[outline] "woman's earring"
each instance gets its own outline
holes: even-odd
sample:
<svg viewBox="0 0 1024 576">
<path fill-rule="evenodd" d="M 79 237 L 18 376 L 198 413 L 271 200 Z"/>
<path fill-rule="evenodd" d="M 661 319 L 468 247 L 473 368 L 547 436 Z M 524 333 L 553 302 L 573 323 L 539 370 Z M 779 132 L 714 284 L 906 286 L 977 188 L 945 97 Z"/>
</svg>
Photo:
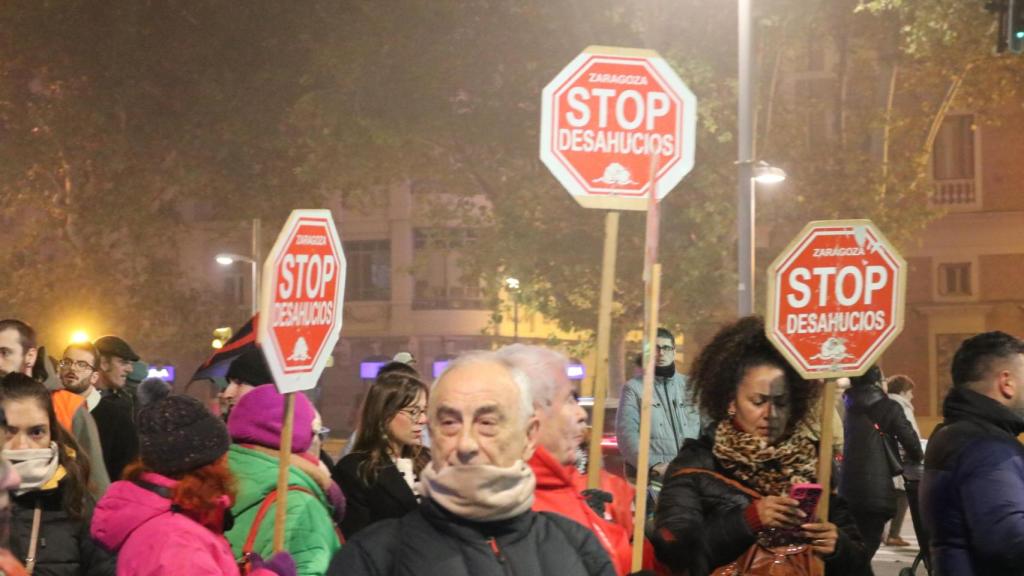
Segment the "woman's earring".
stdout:
<svg viewBox="0 0 1024 576">
<path fill-rule="evenodd" d="M 736 413 L 735 409 L 728 409 L 727 414 L 729 417 L 733 417 L 737 414 Z"/>
</svg>

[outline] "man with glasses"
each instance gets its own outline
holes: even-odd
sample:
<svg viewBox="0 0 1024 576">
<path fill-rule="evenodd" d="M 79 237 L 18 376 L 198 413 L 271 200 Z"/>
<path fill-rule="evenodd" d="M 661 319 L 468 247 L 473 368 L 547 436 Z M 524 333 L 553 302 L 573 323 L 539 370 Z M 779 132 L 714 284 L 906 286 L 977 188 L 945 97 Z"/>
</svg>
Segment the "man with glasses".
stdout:
<svg viewBox="0 0 1024 576">
<path fill-rule="evenodd" d="M 66 391 L 77 395 L 82 398 L 97 428 L 102 449 L 99 459 L 90 454 L 93 459 L 93 468 L 104 468 L 109 478 L 119 479 L 124 468 L 138 456 L 138 440 L 136 428 L 131 416 L 129 405 L 110 396 L 103 396 L 95 387 L 102 377 L 97 365 L 101 354 L 91 342 L 70 344 L 66 349 L 58 365 L 61 382 Z M 101 460 L 105 466 L 98 466 Z"/>
<path fill-rule="evenodd" d="M 700 415 L 684 375 L 677 373 L 675 365 L 675 340 L 673 334 L 665 328 L 658 328 L 656 344 L 654 393 L 651 406 L 651 430 L 649 454 L 650 478 L 652 482 L 660 482 L 668 465 L 675 457 L 686 438 L 698 438 L 701 427 Z M 635 479 L 639 445 L 640 411 L 643 398 L 643 377 L 639 376 L 630 380 L 622 390 L 616 418 L 616 430 L 618 447 L 626 462 L 626 471 L 630 479 Z"/>
</svg>

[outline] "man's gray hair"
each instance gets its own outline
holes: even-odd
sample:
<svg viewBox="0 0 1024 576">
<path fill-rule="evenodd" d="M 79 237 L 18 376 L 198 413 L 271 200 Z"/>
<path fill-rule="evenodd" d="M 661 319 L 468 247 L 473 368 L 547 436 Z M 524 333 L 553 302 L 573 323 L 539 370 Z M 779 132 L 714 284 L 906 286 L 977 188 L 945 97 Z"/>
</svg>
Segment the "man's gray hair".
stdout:
<svg viewBox="0 0 1024 576">
<path fill-rule="evenodd" d="M 497 364 L 506 369 L 519 391 L 520 395 L 520 402 L 517 408 L 522 420 L 523 425 L 526 426 L 535 411 L 533 396 L 529 379 L 525 373 L 509 360 L 492 351 L 469 351 L 461 354 L 447 365 L 444 371 L 440 374 L 431 387 L 431 396 L 433 396 L 433 391 L 448 373 L 459 368 L 475 364 Z"/>
<path fill-rule="evenodd" d="M 528 345 L 516 343 L 499 349 L 497 355 L 505 359 L 520 370 L 525 373 L 529 382 L 535 406 L 542 410 L 548 410 L 554 402 L 558 389 L 557 385 L 559 381 L 567 379 L 568 358 L 555 350 L 533 345 Z"/>
</svg>

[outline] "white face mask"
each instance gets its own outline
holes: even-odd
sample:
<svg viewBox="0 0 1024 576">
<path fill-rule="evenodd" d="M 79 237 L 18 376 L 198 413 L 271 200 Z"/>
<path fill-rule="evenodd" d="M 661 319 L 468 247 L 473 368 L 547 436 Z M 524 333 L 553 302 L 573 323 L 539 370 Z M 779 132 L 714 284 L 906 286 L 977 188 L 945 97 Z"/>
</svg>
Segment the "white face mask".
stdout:
<svg viewBox="0 0 1024 576">
<path fill-rule="evenodd" d="M 4 458 L 8 460 L 22 479 L 15 494 L 19 495 L 40 488 L 52 478 L 58 469 L 59 461 L 56 443 L 51 441 L 50 447 L 42 449 L 26 449 L 14 450 L 4 449 L 2 453 Z"/>
</svg>

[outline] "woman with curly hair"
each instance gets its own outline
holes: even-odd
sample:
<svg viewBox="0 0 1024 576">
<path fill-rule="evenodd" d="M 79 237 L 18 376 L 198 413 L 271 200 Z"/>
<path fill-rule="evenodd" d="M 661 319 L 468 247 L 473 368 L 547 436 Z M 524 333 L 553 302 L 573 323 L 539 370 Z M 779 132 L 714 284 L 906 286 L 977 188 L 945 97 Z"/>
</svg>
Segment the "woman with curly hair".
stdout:
<svg viewBox="0 0 1024 576">
<path fill-rule="evenodd" d="M 426 384 L 413 375 L 402 373 L 392 373 L 376 381 L 370 389 L 363 406 L 360 428 L 352 451 L 338 462 L 333 472 L 334 479 L 340 486 L 347 500 L 347 514 L 340 525 L 346 539 L 374 522 L 389 518 L 400 518 L 417 507 L 419 496 L 415 489 L 420 472 L 430 460 L 429 450 L 422 445 L 427 419 L 426 408 L 429 391 Z"/>
<path fill-rule="evenodd" d="M 749 316 L 722 328 L 696 359 L 690 376 L 702 413 L 711 420 L 699 439 L 687 441 L 669 467 L 657 506 L 655 543 L 659 558 L 673 569 L 694 576 L 733 574 L 726 569 L 756 543 L 769 545 L 805 543 L 812 555 L 823 560 L 828 574 L 858 574 L 866 568 L 862 544 L 844 501 L 833 496 L 830 501 L 829 522 L 806 517 L 788 493 L 793 484 L 817 482 L 817 440 L 804 424 L 820 384 L 803 380 L 765 337 L 763 319 Z"/>
<path fill-rule="evenodd" d="M 5 428 L 4 458 L 11 463 L 21 479 L 19 486 L 12 491 L 10 526 L 10 549 L 30 573 L 56 575 L 95 575 L 114 574 L 115 559 L 98 547 L 89 535 L 89 519 L 95 502 L 88 489 L 89 462 L 70 434 L 60 426 L 49 392 L 44 385 L 23 374 L 15 372 L 5 376 L 0 387 L 0 396 Z"/>
<path fill-rule="evenodd" d="M 235 495 L 235 480 L 228 467 L 226 454 L 231 442 L 225 425 L 198 400 L 187 396 L 170 396 L 143 407 L 139 414 L 140 459 L 125 470 L 122 481 L 114 482 L 98 504 L 91 527 L 93 537 L 106 548 L 118 553 L 117 572 L 118 576 L 141 575 L 153 576 L 187 574 L 237 576 L 240 572 L 230 547 L 222 533 L 232 522 L 229 510 Z M 265 563 L 258 559 L 253 560 L 251 574 L 259 576 L 295 576 L 295 565 L 288 553 L 280 553 Z"/>
</svg>

